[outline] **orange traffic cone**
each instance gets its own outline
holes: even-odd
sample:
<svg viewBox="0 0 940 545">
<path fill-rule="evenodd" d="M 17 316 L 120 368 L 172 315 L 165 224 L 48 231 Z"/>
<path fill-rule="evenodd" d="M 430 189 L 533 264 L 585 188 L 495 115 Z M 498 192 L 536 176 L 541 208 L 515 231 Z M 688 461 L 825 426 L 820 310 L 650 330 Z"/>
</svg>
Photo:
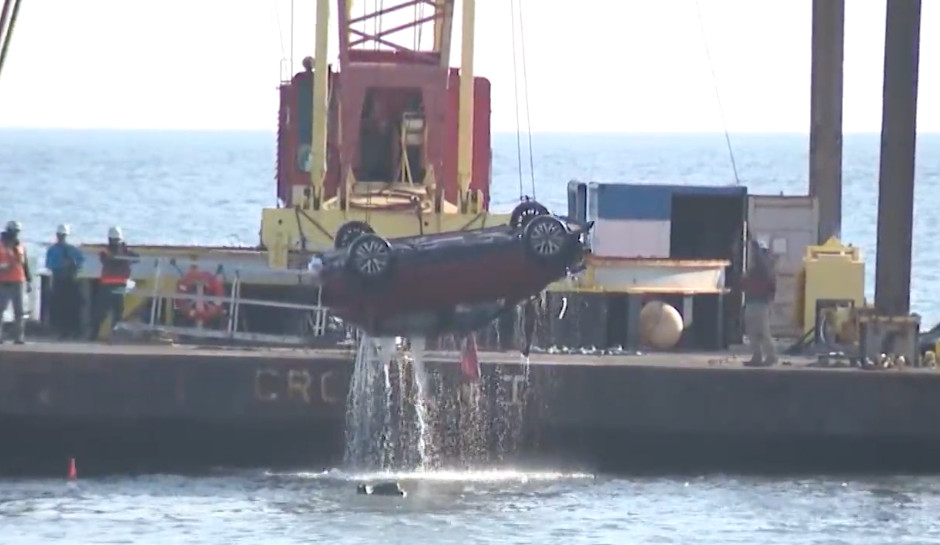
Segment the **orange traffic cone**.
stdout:
<svg viewBox="0 0 940 545">
<path fill-rule="evenodd" d="M 69 461 L 68 472 L 67 476 L 68 480 L 73 480 L 77 479 L 77 473 L 76 466 L 74 458 L 70 458 Z"/>
</svg>

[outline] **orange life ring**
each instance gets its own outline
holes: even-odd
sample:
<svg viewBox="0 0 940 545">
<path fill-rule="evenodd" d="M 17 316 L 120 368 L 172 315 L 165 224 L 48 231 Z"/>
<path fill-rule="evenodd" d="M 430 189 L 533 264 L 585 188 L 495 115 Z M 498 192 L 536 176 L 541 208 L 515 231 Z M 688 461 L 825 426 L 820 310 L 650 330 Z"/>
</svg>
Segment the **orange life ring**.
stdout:
<svg viewBox="0 0 940 545">
<path fill-rule="evenodd" d="M 221 297 L 225 295 L 223 283 L 217 276 L 203 270 L 189 269 L 177 283 L 177 292 L 186 295 L 194 295 L 198 293 L 199 285 L 203 286 L 203 295 L 214 297 Z M 224 310 L 222 303 L 211 301 L 201 301 L 189 299 L 174 299 L 174 308 L 196 322 L 205 322 L 213 319 L 221 315 Z"/>
</svg>

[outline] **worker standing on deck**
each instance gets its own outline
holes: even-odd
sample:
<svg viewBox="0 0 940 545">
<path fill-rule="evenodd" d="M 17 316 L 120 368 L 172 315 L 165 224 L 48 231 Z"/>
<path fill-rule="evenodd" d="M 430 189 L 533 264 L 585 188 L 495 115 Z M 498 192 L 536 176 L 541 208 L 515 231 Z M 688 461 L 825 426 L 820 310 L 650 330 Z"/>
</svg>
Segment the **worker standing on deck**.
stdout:
<svg viewBox="0 0 940 545">
<path fill-rule="evenodd" d="M 45 262 L 52 275 L 50 307 L 53 327 L 61 338 L 78 338 L 80 334 L 80 315 L 81 301 L 77 276 L 84 262 L 84 257 L 80 250 L 66 241 L 71 229 L 67 225 L 63 224 L 58 226 L 56 233 L 57 242 L 48 248 Z"/>
<path fill-rule="evenodd" d="M 771 366 L 777 362 L 777 355 L 770 330 L 770 306 L 776 295 L 776 282 L 772 259 L 766 247 L 752 239 L 750 243 L 748 268 L 742 282 L 745 296 L 745 329 L 752 352 L 752 359 L 745 365 L 754 366 Z"/>
<path fill-rule="evenodd" d="M 16 221 L 9 221 L 0 238 L 0 316 L 5 311 L 8 305 L 12 303 L 14 318 L 14 343 L 23 345 L 25 341 L 25 321 L 24 288 L 26 293 L 32 292 L 31 278 L 26 251 L 19 239 L 21 224 Z M 3 324 L 0 318 L 0 343 L 3 338 Z"/>
<path fill-rule="evenodd" d="M 99 286 L 94 308 L 94 318 L 92 324 L 91 339 L 96 340 L 104 320 L 110 315 L 112 328 L 123 319 L 124 309 L 124 298 L 131 273 L 131 264 L 137 261 L 138 254 L 129 250 L 124 242 L 122 231 L 119 227 L 110 227 L 108 235 L 108 247 L 99 253 L 101 265 L 101 272 Z"/>
</svg>

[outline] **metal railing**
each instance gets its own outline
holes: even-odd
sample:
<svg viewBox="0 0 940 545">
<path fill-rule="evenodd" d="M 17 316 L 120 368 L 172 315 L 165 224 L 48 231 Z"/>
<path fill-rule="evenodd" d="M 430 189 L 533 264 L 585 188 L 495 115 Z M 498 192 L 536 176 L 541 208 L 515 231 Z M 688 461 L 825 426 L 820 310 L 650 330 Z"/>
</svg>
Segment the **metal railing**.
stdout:
<svg viewBox="0 0 940 545">
<path fill-rule="evenodd" d="M 150 298 L 149 320 L 145 323 L 121 322 L 123 329 L 140 330 L 190 337 L 237 341 L 284 344 L 308 345 L 311 339 L 325 335 L 328 319 L 328 310 L 322 304 L 322 287 L 311 285 L 317 292 L 317 304 L 305 304 L 259 299 L 249 299 L 241 296 L 243 282 L 239 270 L 235 270 L 228 296 L 205 295 L 203 286 L 197 287 L 196 293 L 190 294 L 160 289 L 168 275 L 164 274 L 164 258 L 156 258 L 152 287 L 142 289 L 130 286 L 125 293 Z M 278 308 L 288 310 L 305 311 L 306 326 L 310 327 L 312 336 L 257 333 L 238 330 L 242 305 Z M 196 305 L 209 303 L 228 306 L 226 323 L 224 329 L 207 328 L 201 321 L 195 320 L 192 326 L 160 325 L 161 308 L 169 301 L 194 301 Z M 316 277 L 316 271 L 290 270 L 282 272 L 294 276 Z M 272 275 L 282 271 L 271 270 Z"/>
</svg>

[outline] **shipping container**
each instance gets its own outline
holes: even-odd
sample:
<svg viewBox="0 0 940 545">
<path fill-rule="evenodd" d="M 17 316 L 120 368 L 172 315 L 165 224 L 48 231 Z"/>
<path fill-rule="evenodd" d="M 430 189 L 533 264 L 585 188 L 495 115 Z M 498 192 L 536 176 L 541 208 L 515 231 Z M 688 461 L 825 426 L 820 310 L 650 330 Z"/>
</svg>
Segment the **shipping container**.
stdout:
<svg viewBox="0 0 940 545">
<path fill-rule="evenodd" d="M 777 293 L 771 311 L 771 332 L 776 337 L 799 337 L 803 333 L 801 325 L 795 317 L 799 299 L 804 295 L 799 293 L 798 276 L 803 267 L 803 260 L 807 246 L 817 245 L 819 229 L 818 200 L 808 196 L 787 196 L 751 195 L 748 204 L 748 228 L 753 236 L 765 243 L 774 257 L 777 280 Z"/>
</svg>

